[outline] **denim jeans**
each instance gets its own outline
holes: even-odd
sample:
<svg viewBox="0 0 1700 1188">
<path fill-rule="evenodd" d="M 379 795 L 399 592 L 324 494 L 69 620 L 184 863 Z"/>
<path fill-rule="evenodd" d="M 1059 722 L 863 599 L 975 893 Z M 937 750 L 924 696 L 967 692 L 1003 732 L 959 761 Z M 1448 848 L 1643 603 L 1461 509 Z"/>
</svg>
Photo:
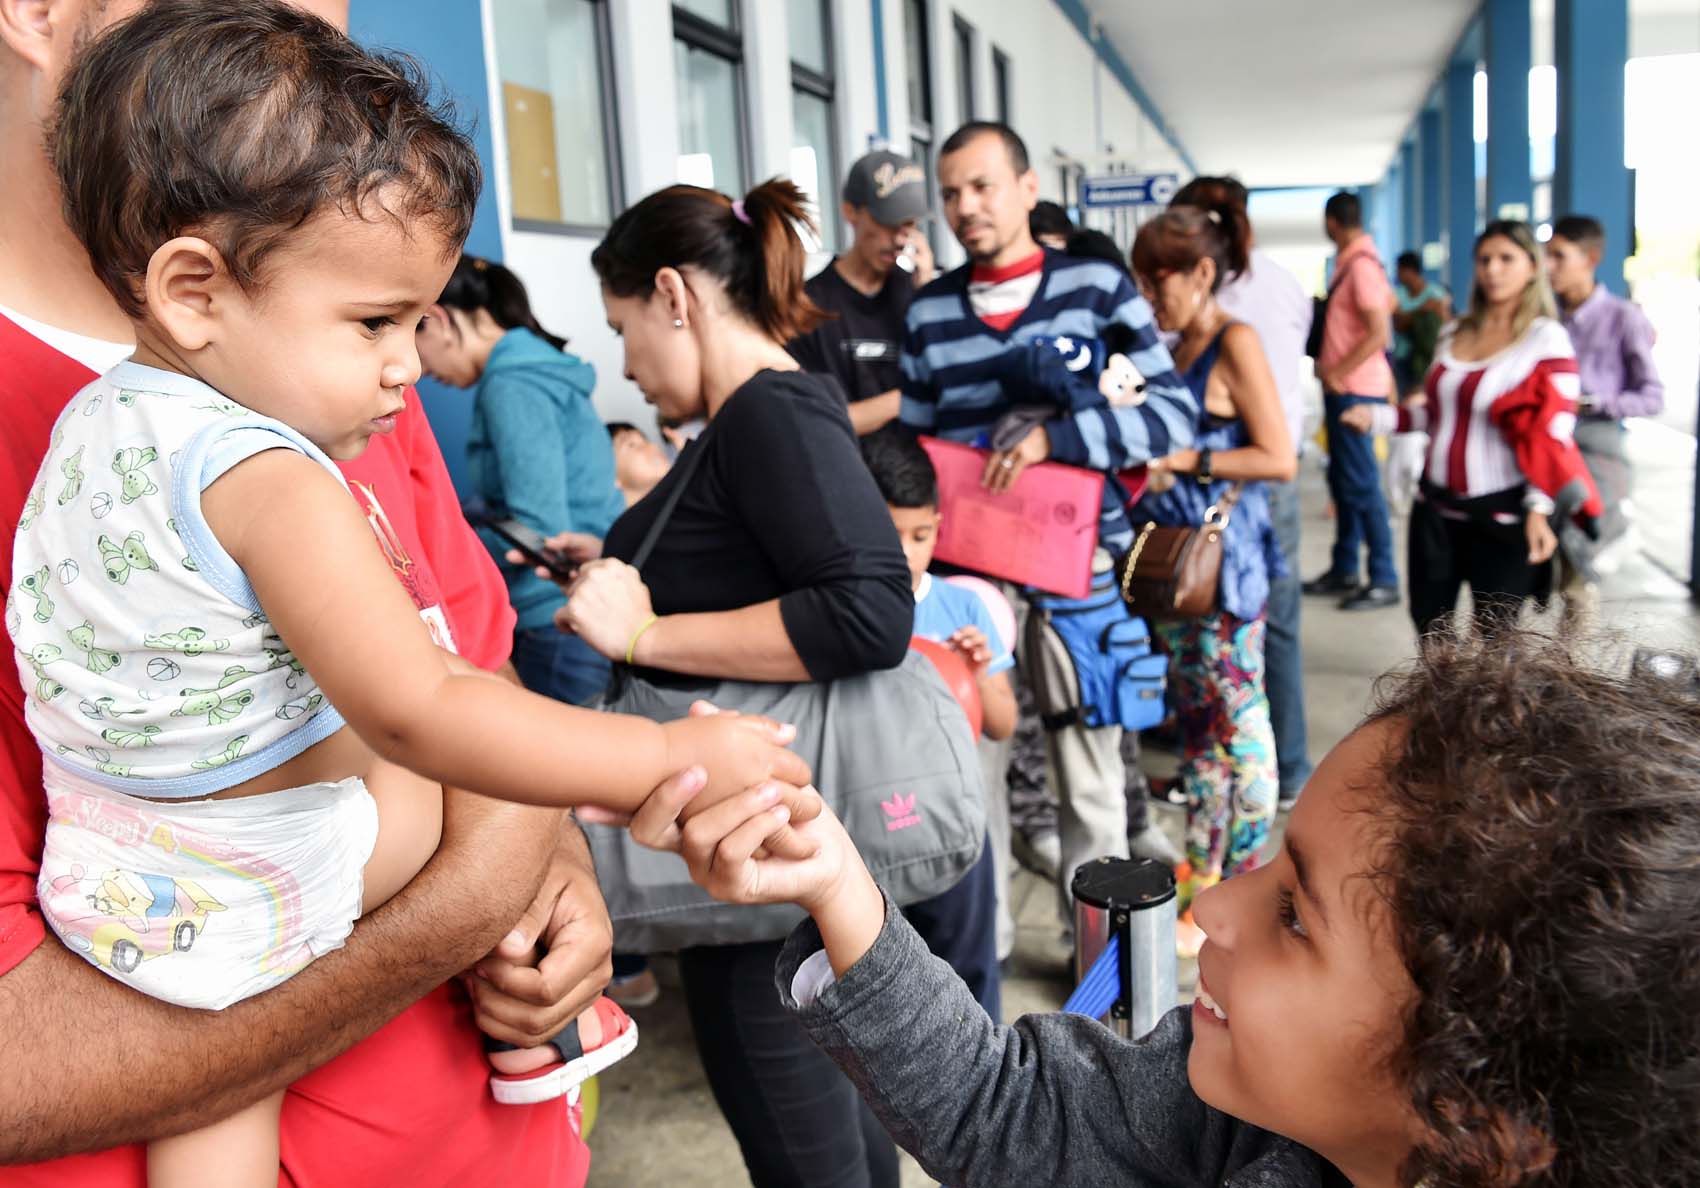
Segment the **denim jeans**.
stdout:
<svg viewBox="0 0 1700 1188">
<path fill-rule="evenodd" d="M 1361 551 L 1368 545 L 1370 586 L 1395 587 L 1399 584 L 1393 556 L 1392 533 L 1372 437 L 1341 425 L 1340 414 L 1347 408 L 1366 403 L 1385 403 L 1385 397 L 1327 394 L 1324 399 L 1329 456 L 1326 478 L 1336 511 L 1336 535 L 1330 572 L 1337 578 L 1356 580 L 1361 573 Z"/>
<path fill-rule="evenodd" d="M 598 654 L 579 637 L 550 627 L 515 630 L 512 662 L 523 685 L 531 691 L 579 706 L 585 705 L 603 692 L 610 678 L 610 662 Z"/>
<path fill-rule="evenodd" d="M 1303 785 L 1311 772 L 1304 696 L 1300 628 L 1302 599 L 1299 572 L 1301 521 L 1297 479 L 1267 484 L 1274 530 L 1289 569 L 1288 577 L 1272 579 L 1266 613 L 1265 680 L 1275 738 L 1281 794 L 1295 794 Z"/>
</svg>

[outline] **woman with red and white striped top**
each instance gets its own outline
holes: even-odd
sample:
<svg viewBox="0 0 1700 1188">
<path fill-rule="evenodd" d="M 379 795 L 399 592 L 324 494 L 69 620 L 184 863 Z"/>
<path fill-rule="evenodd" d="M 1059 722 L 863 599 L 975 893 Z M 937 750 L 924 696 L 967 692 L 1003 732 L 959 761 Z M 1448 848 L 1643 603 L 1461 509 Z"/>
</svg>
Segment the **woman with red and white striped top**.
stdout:
<svg viewBox="0 0 1700 1188">
<path fill-rule="evenodd" d="M 1514 617 L 1557 547 L 1551 517 L 1571 515 L 1588 531 L 1600 511 L 1599 499 L 1573 438 L 1580 390 L 1570 338 L 1559 322 L 1540 262 L 1540 248 L 1527 224 L 1500 220 L 1488 226 L 1475 242 L 1475 279 L 1468 312 L 1443 332 L 1425 384 L 1426 399 L 1400 408 L 1369 404 L 1349 411 L 1344 423 L 1364 433 L 1425 430 L 1431 438 L 1410 529 L 1408 569 L 1412 616 L 1421 635 L 1449 618 L 1464 582 L 1470 585 L 1479 630 Z"/>
</svg>

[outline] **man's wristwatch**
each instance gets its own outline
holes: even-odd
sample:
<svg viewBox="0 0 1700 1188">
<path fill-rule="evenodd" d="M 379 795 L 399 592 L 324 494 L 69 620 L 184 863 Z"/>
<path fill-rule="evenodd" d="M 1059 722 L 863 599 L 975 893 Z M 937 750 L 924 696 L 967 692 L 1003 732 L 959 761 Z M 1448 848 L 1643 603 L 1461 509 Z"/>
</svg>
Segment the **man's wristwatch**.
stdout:
<svg viewBox="0 0 1700 1188">
<path fill-rule="evenodd" d="M 1208 486 L 1214 481 L 1212 465 L 1212 451 L 1207 448 L 1198 450 L 1198 461 L 1195 474 L 1197 482 L 1201 485 Z"/>
</svg>

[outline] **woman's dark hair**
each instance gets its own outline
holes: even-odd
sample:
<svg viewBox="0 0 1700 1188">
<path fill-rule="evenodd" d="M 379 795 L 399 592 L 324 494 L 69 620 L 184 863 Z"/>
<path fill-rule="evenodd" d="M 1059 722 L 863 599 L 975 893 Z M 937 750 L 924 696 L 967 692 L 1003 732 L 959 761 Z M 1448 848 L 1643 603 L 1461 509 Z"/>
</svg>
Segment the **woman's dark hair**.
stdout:
<svg viewBox="0 0 1700 1188">
<path fill-rule="evenodd" d="M 287 236 L 325 208 L 335 207 L 354 217 L 396 219 L 404 228 L 420 222 L 439 230 L 455 252 L 468 234 L 480 188 L 478 157 L 446 107 L 434 102 L 419 64 L 406 57 L 368 53 L 327 23 L 286 4 L 256 0 L 234 6 L 225 0 L 155 0 L 93 41 L 76 59 L 64 80 L 48 141 L 69 225 L 88 251 L 94 271 L 129 316 L 142 315 L 138 287 L 158 246 L 188 232 L 216 245 L 233 279 L 247 291 L 260 288 L 260 264 Z"/>
<path fill-rule="evenodd" d="M 1631 1188 L 1700 1183 L 1700 768 L 1700 699 L 1644 665 L 1610 673 L 1581 655 L 1599 646 L 1508 629 L 1485 642 L 1430 636 L 1413 668 L 1383 679 L 1372 718 L 1398 731 L 1380 766 L 1381 787 L 1365 807 L 1387 829 L 1376 878 L 1391 911 L 1397 944 L 1416 991 L 1392 1064 L 1427 1132 L 1402 1168 L 1401 1184 Z"/>
<path fill-rule="evenodd" d="M 558 350 L 566 346 L 567 340 L 544 329 L 533 314 L 524 284 L 511 270 L 498 263 L 464 253 L 451 274 L 438 301 L 447 308 L 470 313 L 486 310 L 502 329 L 524 328 L 544 339 Z"/>
<path fill-rule="evenodd" d="M 1225 203 L 1205 207 L 1173 206 L 1140 226 L 1131 254 L 1134 274 L 1150 282 L 1161 274 L 1190 271 L 1206 256 L 1215 261 L 1216 271 L 1212 291 L 1247 269 L 1250 228 L 1244 209 Z"/>
<path fill-rule="evenodd" d="M 862 438 L 861 447 L 864 459 L 886 503 L 895 509 L 936 508 L 939 503 L 936 471 L 926 451 L 913 431 L 894 422 Z"/>
<path fill-rule="evenodd" d="M 1076 232 L 1076 227 L 1064 208 L 1057 203 L 1049 200 L 1039 200 L 1029 214 L 1029 227 L 1031 235 L 1036 239 L 1045 235 L 1068 237 Z"/>
<path fill-rule="evenodd" d="M 1248 208 L 1249 194 L 1244 184 L 1232 176 L 1201 175 L 1191 179 L 1176 192 L 1170 202 L 1170 206 L 1184 205 L 1208 208 L 1226 205 L 1234 207 L 1243 212 Z"/>
<path fill-rule="evenodd" d="M 1422 269 L 1422 262 L 1421 257 L 1417 252 L 1408 250 L 1399 254 L 1395 263 L 1396 270 L 1408 270 L 1421 273 Z"/>
<path fill-rule="evenodd" d="M 718 191 L 680 184 L 652 193 L 621 214 L 592 253 L 590 262 L 606 291 L 618 297 L 647 297 L 653 292 L 657 273 L 664 268 L 697 269 L 719 280 L 736 309 L 775 340 L 783 343 L 818 326 L 826 316 L 807 296 L 802 285 L 807 252 L 797 226 L 816 227 L 804 193 L 790 181 L 776 177 L 760 184 L 737 203 Z"/>
<path fill-rule="evenodd" d="M 1064 253 L 1072 257 L 1098 259 L 1113 264 L 1125 275 L 1131 276 L 1128 258 L 1106 232 L 1089 228 L 1075 231 L 1069 236 Z"/>
<path fill-rule="evenodd" d="M 625 432 L 633 432 L 642 435 L 642 431 L 632 423 L 618 421 L 606 423 L 605 428 L 611 439 Z"/>
</svg>

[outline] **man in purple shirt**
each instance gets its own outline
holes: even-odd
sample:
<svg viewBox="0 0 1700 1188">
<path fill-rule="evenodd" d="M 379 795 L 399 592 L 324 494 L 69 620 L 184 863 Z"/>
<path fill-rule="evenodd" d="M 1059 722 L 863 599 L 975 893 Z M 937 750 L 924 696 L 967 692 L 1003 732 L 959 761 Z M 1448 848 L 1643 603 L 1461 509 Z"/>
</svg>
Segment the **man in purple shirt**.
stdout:
<svg viewBox="0 0 1700 1188">
<path fill-rule="evenodd" d="M 1572 532 L 1565 541 L 1566 553 L 1584 581 L 1598 581 L 1598 554 L 1628 530 L 1627 508 L 1633 479 L 1625 445 L 1624 417 L 1657 415 L 1664 407 L 1664 390 L 1650 355 L 1655 333 L 1640 307 L 1598 285 L 1595 274 L 1606 242 L 1602 225 L 1590 216 L 1570 215 L 1555 221 L 1546 254 L 1550 284 L 1561 308 L 1561 319 L 1572 339 L 1580 375 L 1582 415 L 1575 437 L 1606 505 L 1597 545 Z"/>
</svg>

